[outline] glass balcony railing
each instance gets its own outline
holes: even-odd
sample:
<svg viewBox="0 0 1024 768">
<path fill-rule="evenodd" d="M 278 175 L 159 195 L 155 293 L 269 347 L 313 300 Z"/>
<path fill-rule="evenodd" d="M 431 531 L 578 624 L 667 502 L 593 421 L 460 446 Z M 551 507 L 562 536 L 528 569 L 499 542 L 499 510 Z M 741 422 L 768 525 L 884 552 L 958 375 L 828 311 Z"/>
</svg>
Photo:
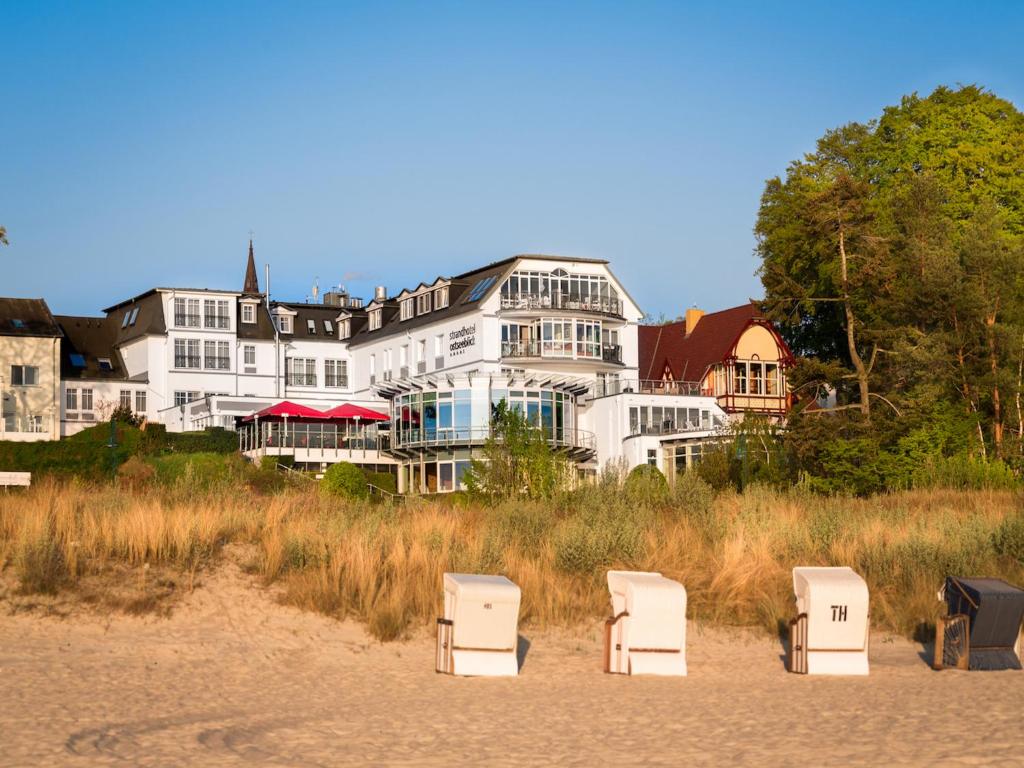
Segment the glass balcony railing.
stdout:
<svg viewBox="0 0 1024 768">
<path fill-rule="evenodd" d="M 417 428 L 397 430 L 392 436 L 391 444 L 396 448 L 424 448 L 447 447 L 484 444 L 492 435 L 491 427 L 455 427 L 453 428 Z M 577 429 L 547 427 L 544 430 L 547 441 L 552 447 L 591 450 L 595 449 L 595 437 L 593 433 Z"/>
<path fill-rule="evenodd" d="M 531 341 L 502 342 L 502 358 L 534 358 L 591 360 L 615 363 L 622 363 L 622 351 L 620 345 L 604 345 L 590 342 L 555 340 L 542 341 L 530 340 Z"/>
<path fill-rule="evenodd" d="M 620 299 L 612 297 L 582 297 L 577 295 L 555 292 L 551 293 L 523 293 L 501 294 L 501 308 L 508 310 L 561 310 L 591 312 L 623 317 L 623 305 Z"/>
<path fill-rule="evenodd" d="M 620 380 L 613 379 L 605 380 L 599 379 L 596 383 L 594 390 L 594 397 L 602 397 L 626 394 L 709 396 L 710 392 L 703 391 L 700 382 L 624 379 Z"/>
</svg>

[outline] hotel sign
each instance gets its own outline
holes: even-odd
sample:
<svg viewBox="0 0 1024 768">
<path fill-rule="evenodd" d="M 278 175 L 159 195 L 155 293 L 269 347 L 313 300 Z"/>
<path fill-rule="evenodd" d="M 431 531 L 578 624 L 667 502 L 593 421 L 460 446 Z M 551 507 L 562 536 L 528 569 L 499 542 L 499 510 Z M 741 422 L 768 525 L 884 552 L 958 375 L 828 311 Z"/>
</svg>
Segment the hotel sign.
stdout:
<svg viewBox="0 0 1024 768">
<path fill-rule="evenodd" d="M 449 332 L 449 355 L 454 357 L 464 354 L 467 349 L 474 346 L 476 342 L 476 324 L 474 323 Z"/>
</svg>

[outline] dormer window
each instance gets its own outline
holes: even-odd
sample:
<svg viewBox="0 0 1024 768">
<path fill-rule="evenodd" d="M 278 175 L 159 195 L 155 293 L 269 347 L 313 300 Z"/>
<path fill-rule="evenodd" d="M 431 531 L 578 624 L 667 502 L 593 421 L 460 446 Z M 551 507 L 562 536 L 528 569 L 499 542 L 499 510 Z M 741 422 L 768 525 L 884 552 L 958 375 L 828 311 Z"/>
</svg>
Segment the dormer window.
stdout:
<svg viewBox="0 0 1024 768">
<path fill-rule="evenodd" d="M 442 309 L 448 307 L 449 299 L 449 290 L 448 286 L 444 286 L 437 289 L 434 293 L 434 301 L 435 309 Z"/>
<path fill-rule="evenodd" d="M 423 315 L 429 313 L 431 310 L 431 292 L 424 292 L 417 297 L 417 315 Z"/>
<path fill-rule="evenodd" d="M 278 316 L 278 326 L 280 332 L 289 334 L 293 333 L 292 317 L 285 315 Z"/>
<path fill-rule="evenodd" d="M 316 325 L 315 320 L 311 319 L 307 319 L 307 331 L 309 335 L 316 335 Z"/>
<path fill-rule="evenodd" d="M 400 301 L 400 320 L 405 321 L 411 319 L 414 315 L 414 300 L 410 298 Z"/>
<path fill-rule="evenodd" d="M 256 322 L 255 313 L 255 305 L 248 303 L 243 303 L 241 310 L 241 318 L 243 323 L 249 324 L 253 324 Z"/>
<path fill-rule="evenodd" d="M 368 327 L 370 331 L 372 331 L 380 329 L 382 324 L 382 309 L 379 308 L 371 310 L 368 314 Z"/>
<path fill-rule="evenodd" d="M 98 362 L 99 368 L 103 371 L 112 371 L 113 369 L 112 364 L 110 359 L 101 357 L 102 358 L 98 358 Z"/>
<path fill-rule="evenodd" d="M 351 335 L 351 322 L 349 319 L 345 319 L 338 322 L 338 329 L 339 339 L 348 339 Z"/>
</svg>

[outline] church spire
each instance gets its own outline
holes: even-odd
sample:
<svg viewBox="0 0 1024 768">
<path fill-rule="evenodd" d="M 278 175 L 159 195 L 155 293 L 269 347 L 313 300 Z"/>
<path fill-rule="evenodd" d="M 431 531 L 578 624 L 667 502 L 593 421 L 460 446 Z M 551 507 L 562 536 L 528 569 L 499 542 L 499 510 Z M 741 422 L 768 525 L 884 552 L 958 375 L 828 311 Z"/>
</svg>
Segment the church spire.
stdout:
<svg viewBox="0 0 1024 768">
<path fill-rule="evenodd" d="M 254 258 L 253 242 L 250 237 L 247 266 L 242 294 L 249 295 L 260 295 L 257 275 Z"/>
</svg>

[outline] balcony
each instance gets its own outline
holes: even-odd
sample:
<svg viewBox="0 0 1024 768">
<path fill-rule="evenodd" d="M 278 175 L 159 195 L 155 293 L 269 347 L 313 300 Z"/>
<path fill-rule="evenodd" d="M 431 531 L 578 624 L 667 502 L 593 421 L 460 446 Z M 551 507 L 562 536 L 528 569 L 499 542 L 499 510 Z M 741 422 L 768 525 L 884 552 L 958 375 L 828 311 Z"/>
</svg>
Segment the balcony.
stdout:
<svg viewBox="0 0 1024 768">
<path fill-rule="evenodd" d="M 230 323 L 229 318 L 225 315 L 217 315 L 209 314 L 204 316 L 204 327 L 210 329 L 230 329 Z"/>
<path fill-rule="evenodd" d="M 199 356 L 183 355 L 176 355 L 174 364 L 176 368 L 180 368 L 199 369 L 201 366 Z"/>
<path fill-rule="evenodd" d="M 623 380 L 597 380 L 594 391 L 594 397 L 604 397 L 625 394 L 666 395 L 681 396 L 710 396 L 709 392 L 702 391 L 700 382 L 625 379 Z"/>
<path fill-rule="evenodd" d="M 196 314 L 175 313 L 174 320 L 176 327 L 185 327 L 200 328 L 200 315 Z"/>
<path fill-rule="evenodd" d="M 635 422 L 630 424 L 629 437 L 635 437 L 647 435 L 659 436 L 679 434 L 689 432 L 706 431 L 722 426 L 722 422 L 717 417 L 702 422 L 677 422 L 673 420 L 666 420 L 662 422 L 653 424 L 649 423 Z"/>
<path fill-rule="evenodd" d="M 583 297 L 557 292 L 553 293 L 525 293 L 501 294 L 501 309 L 508 310 L 557 310 L 586 312 L 623 317 L 622 301 L 616 298 L 606 297 Z"/>
<path fill-rule="evenodd" d="M 307 374 L 292 372 L 290 372 L 287 377 L 287 386 L 304 386 L 313 387 L 317 386 L 317 378 L 315 374 Z"/>
<path fill-rule="evenodd" d="M 599 361 L 618 364 L 622 364 L 622 351 L 620 345 L 599 345 L 593 342 L 551 341 L 533 341 L 503 342 L 501 356 L 505 358 L 537 358 L 557 360 L 572 360 Z"/>
<path fill-rule="evenodd" d="M 456 428 L 410 429 L 398 431 L 391 437 L 392 450 L 411 449 L 439 449 L 462 446 L 483 445 L 492 435 L 491 427 L 454 427 Z M 593 453 L 596 449 L 596 441 L 593 433 L 577 429 L 555 429 L 549 428 L 545 430 L 547 441 L 552 448 L 567 450 L 572 453 Z"/>
<path fill-rule="evenodd" d="M 222 370 L 230 370 L 230 357 L 225 357 L 207 356 L 205 359 L 205 369 Z"/>
</svg>

